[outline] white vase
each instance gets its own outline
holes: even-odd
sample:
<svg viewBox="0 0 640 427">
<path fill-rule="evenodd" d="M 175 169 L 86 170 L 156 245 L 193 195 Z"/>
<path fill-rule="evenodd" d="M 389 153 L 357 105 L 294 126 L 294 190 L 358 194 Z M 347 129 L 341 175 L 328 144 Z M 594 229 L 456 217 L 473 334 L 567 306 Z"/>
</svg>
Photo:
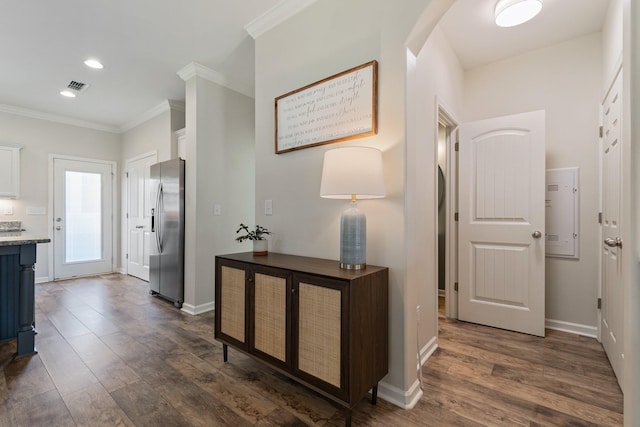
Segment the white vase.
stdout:
<svg viewBox="0 0 640 427">
<path fill-rule="evenodd" d="M 253 243 L 253 255 L 267 255 L 268 253 L 268 240 L 254 240 Z"/>
</svg>

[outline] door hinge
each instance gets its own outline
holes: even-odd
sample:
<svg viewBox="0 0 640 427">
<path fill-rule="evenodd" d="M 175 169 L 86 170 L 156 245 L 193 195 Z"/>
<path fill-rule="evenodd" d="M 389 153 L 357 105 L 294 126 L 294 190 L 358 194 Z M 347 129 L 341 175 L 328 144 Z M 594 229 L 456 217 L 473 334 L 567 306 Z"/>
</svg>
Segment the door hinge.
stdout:
<svg viewBox="0 0 640 427">
<path fill-rule="evenodd" d="M 127 220 L 129 217 L 127 212 L 126 215 Z"/>
<path fill-rule="evenodd" d="M 125 259 L 129 260 L 128 259 L 128 254 L 129 253 L 125 254 Z"/>
<path fill-rule="evenodd" d="M 454 285 L 454 290 L 457 291 L 458 291 L 458 282 L 455 282 Z"/>
<path fill-rule="evenodd" d="M 602 298 L 598 298 L 597 301 L 597 309 L 601 309 L 602 307 Z"/>
<path fill-rule="evenodd" d="M 127 179 L 129 177 L 129 173 L 127 172 L 125 174 Z"/>
<path fill-rule="evenodd" d="M 454 146 L 454 148 L 455 152 L 459 152 L 459 144 L 457 141 Z"/>
<path fill-rule="evenodd" d="M 599 137 L 602 138 L 603 136 L 603 126 L 600 126 L 599 129 Z"/>
<path fill-rule="evenodd" d="M 457 212 L 455 213 L 454 214 L 454 221 L 458 222 L 459 220 L 459 213 Z"/>
<path fill-rule="evenodd" d="M 602 216 L 603 216 L 602 212 L 599 212 L 598 215 L 598 223 L 601 224 L 602 224 L 602 220 L 603 220 Z"/>
</svg>

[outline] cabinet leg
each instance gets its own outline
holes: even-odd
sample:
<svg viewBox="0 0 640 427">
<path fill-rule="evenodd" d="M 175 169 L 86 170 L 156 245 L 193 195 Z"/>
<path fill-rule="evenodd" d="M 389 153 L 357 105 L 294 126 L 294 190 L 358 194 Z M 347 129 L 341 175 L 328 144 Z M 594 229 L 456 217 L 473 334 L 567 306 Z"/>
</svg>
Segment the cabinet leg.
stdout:
<svg viewBox="0 0 640 427">
<path fill-rule="evenodd" d="M 350 409 L 346 409 L 345 412 L 345 427 L 351 427 L 352 414 L 352 410 Z"/>
<path fill-rule="evenodd" d="M 371 402 L 373 405 L 377 405 L 377 401 L 378 385 L 376 384 L 372 389 Z"/>
<path fill-rule="evenodd" d="M 223 344 L 223 361 L 226 363 L 228 360 L 228 346 L 225 344 Z"/>
</svg>

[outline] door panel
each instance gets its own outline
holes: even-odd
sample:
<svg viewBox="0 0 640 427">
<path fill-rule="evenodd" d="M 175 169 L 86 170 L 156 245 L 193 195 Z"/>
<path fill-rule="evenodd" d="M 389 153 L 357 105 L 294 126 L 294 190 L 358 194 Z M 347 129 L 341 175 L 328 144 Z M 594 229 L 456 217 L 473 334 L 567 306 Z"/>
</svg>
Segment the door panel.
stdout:
<svg viewBox="0 0 640 427">
<path fill-rule="evenodd" d="M 319 286 L 312 284 L 300 282 L 298 290 L 299 297 L 298 304 L 298 369 L 338 388 L 341 387 L 341 351 L 342 323 L 342 295 L 340 290 Z"/>
<path fill-rule="evenodd" d="M 254 329 L 254 348 L 283 362 L 287 361 L 286 357 L 287 349 L 286 343 L 287 325 L 287 279 L 260 273 L 255 273 L 254 284 L 254 314 L 255 318 Z"/>
<path fill-rule="evenodd" d="M 127 230 L 128 246 L 127 273 L 143 280 L 149 281 L 150 222 L 151 210 L 150 165 L 156 163 L 157 154 L 153 154 L 145 157 L 127 162 Z"/>
<path fill-rule="evenodd" d="M 624 255 L 621 247 L 614 242 L 621 237 L 621 202 L 620 198 L 622 182 L 621 175 L 622 166 L 621 159 L 622 146 L 621 133 L 621 108 L 622 104 L 621 93 L 622 80 L 620 72 L 603 104 L 604 118 L 603 122 L 602 161 L 603 169 L 602 173 L 603 181 L 602 262 L 602 297 L 601 320 L 601 337 L 603 346 L 608 356 L 621 387 L 623 379 L 624 353 L 623 338 L 624 298 L 622 284 L 622 259 Z M 607 238 L 613 246 L 606 244 Z"/>
<path fill-rule="evenodd" d="M 459 319 L 472 322 L 536 335 L 544 336 L 545 305 L 544 262 L 544 193 L 545 175 L 544 110 L 463 124 L 459 129 Z"/>
<path fill-rule="evenodd" d="M 112 208 L 112 165 L 107 163 L 53 158 L 54 174 L 54 279 L 111 272 L 113 267 L 112 248 L 113 213 Z"/>
</svg>

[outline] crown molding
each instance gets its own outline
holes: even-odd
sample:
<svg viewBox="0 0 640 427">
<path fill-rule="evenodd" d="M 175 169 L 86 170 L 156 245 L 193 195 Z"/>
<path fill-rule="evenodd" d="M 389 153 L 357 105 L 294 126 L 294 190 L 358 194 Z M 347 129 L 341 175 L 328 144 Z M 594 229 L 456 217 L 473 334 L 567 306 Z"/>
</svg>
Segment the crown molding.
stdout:
<svg viewBox="0 0 640 427">
<path fill-rule="evenodd" d="M 0 112 L 22 116 L 30 118 L 42 120 L 79 127 L 113 133 L 119 133 L 122 131 L 119 128 L 89 121 L 82 120 L 66 116 L 58 115 L 29 109 L 5 104 L 0 104 Z"/>
<path fill-rule="evenodd" d="M 171 110 L 176 110 L 181 112 L 185 112 L 186 110 L 184 101 L 170 100 L 168 100 L 169 106 Z"/>
<path fill-rule="evenodd" d="M 196 76 L 200 77 L 212 82 L 220 85 L 254 99 L 254 92 L 253 88 L 246 84 L 231 80 L 221 73 L 195 62 L 191 62 L 177 72 L 179 77 L 186 81 Z"/>
<path fill-rule="evenodd" d="M 318 0 L 286 0 L 281 2 L 257 18 L 252 21 L 244 27 L 248 34 L 254 39 L 285 21 L 305 8 L 317 1 Z"/>
<path fill-rule="evenodd" d="M 136 118 L 128 122 L 121 126 L 119 131 L 124 132 L 128 131 L 153 118 L 165 112 L 173 109 L 178 111 L 185 112 L 185 104 L 183 101 L 169 100 L 165 100 L 156 106 L 145 112 Z"/>
</svg>

